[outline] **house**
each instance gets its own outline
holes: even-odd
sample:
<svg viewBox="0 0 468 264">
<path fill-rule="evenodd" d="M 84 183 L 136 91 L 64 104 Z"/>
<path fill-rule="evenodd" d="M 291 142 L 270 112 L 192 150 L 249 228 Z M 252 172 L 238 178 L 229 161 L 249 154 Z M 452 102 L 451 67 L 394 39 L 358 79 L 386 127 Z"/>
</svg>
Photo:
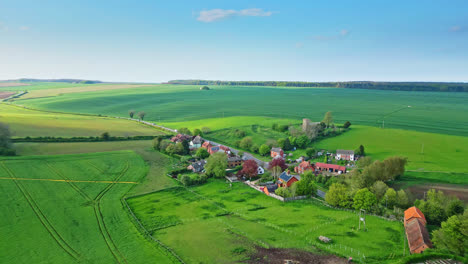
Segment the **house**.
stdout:
<svg viewBox="0 0 468 264">
<path fill-rule="evenodd" d="M 326 171 L 325 172 L 337 173 L 339 174 L 346 173 L 346 167 L 344 166 L 337 165 L 317 162 L 315 165 L 316 169 L 316 171 L 322 172 Z"/>
<path fill-rule="evenodd" d="M 405 234 L 406 232 L 409 248 L 411 253 L 414 254 L 422 253 L 426 249 L 432 247 L 432 244 L 430 240 L 429 234 L 426 228 L 426 220 L 423 213 L 419 209 L 415 207 L 409 207 L 404 213 L 404 218 Z"/>
<path fill-rule="evenodd" d="M 298 181 L 300 180 L 300 176 L 296 175 L 292 175 L 290 174 L 286 171 L 285 171 L 279 176 L 279 180 L 281 187 L 290 187 L 293 183 Z"/>
<path fill-rule="evenodd" d="M 354 161 L 354 151 L 350 150 L 342 150 L 340 149 L 336 151 L 336 154 L 335 159 L 338 160 L 343 160 Z"/>
<path fill-rule="evenodd" d="M 294 171 L 297 173 L 302 174 L 306 171 L 308 170 L 313 171 L 315 170 L 315 166 L 309 162 L 307 161 L 302 161 L 299 165 L 294 168 Z"/>
<path fill-rule="evenodd" d="M 242 165 L 242 159 L 236 156 L 232 157 L 229 157 L 227 158 L 228 162 L 228 166 L 229 168 L 233 168 L 237 166 Z"/>
<path fill-rule="evenodd" d="M 265 169 L 263 167 L 259 166 L 258 165 L 257 174 L 259 175 L 263 175 L 265 173 Z"/>
<path fill-rule="evenodd" d="M 204 166 L 206 163 L 206 161 L 204 160 L 200 161 L 199 161 L 191 163 L 187 168 L 187 169 L 192 171 L 196 173 L 202 172 L 204 170 Z"/>
<path fill-rule="evenodd" d="M 202 143 L 202 138 L 198 135 L 192 139 L 189 144 L 189 148 L 192 149 L 197 149 L 201 147 Z"/>
<path fill-rule="evenodd" d="M 270 195 L 268 194 L 272 193 L 274 194 L 276 189 L 278 189 L 278 185 L 274 184 L 271 184 L 267 185 L 263 187 L 262 186 L 262 190 L 265 194 Z"/>
<path fill-rule="evenodd" d="M 213 154 L 217 152 L 222 152 L 229 155 L 231 154 L 231 150 L 228 147 L 220 145 L 218 146 L 214 146 L 210 145 L 212 146 L 207 149 L 209 153 L 209 154 Z"/>
<path fill-rule="evenodd" d="M 174 142 L 175 143 L 182 142 L 187 140 L 191 140 L 192 137 L 188 135 L 180 134 L 180 133 L 176 135 L 177 136 L 172 137 L 170 141 Z"/>
<path fill-rule="evenodd" d="M 208 150 L 213 146 L 209 141 L 205 141 L 202 145 L 201 147 L 207 149 Z"/>
<path fill-rule="evenodd" d="M 283 157 L 284 155 L 284 151 L 280 148 L 272 148 L 271 151 L 271 157 L 274 158 L 278 156 Z"/>
</svg>

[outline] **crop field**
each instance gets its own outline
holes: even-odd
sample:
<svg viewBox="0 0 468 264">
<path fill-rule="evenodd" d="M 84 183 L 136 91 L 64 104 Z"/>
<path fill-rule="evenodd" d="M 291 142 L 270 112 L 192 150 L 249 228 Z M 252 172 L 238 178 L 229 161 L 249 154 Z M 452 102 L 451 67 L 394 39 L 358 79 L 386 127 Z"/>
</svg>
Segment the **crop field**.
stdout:
<svg viewBox="0 0 468 264">
<path fill-rule="evenodd" d="M 396 129 L 384 129 L 372 127 L 360 126 L 353 126 L 351 130 L 339 136 L 323 140 L 316 145 L 317 150 L 322 148 L 331 150 L 342 149 L 355 149 L 362 144 L 365 148 L 366 153 L 375 159 L 383 160 L 385 157 L 397 155 L 407 157 L 408 161 L 407 170 L 451 172 L 468 172 L 466 161 L 468 157 L 468 137 L 454 136 L 431 133 L 427 133 Z"/>
<path fill-rule="evenodd" d="M 468 124 L 466 120 L 468 93 L 420 92 L 412 92 L 327 88 L 255 87 L 233 86 L 214 86 L 208 91 L 201 91 L 198 86 L 170 85 L 155 85 L 146 87 L 63 94 L 59 96 L 43 98 L 19 100 L 20 104 L 42 109 L 71 112 L 126 116 L 129 110 L 146 111 L 148 120 L 162 123 L 179 122 L 190 122 L 203 119 L 239 116 L 271 117 L 278 119 L 290 119 L 299 121 L 306 117 L 316 121 L 321 121 L 325 112 L 332 111 L 336 122 L 343 123 L 348 120 L 354 124 L 380 127 L 385 120 L 385 127 L 455 135 L 466 135 L 468 131 Z"/>
<path fill-rule="evenodd" d="M 241 183 L 234 183 L 231 187 L 222 180 L 210 180 L 207 184 L 189 189 L 181 187 L 170 188 L 142 196 L 128 199 L 129 204 L 136 215 L 153 235 L 170 247 L 180 256 L 189 263 L 233 263 L 247 259 L 255 251 L 255 247 L 278 248 L 295 248 L 313 252 L 317 252 L 322 249 L 344 256 L 352 256 L 356 260 L 364 260 L 383 263 L 408 253 L 402 223 L 384 220 L 373 216 L 366 217 L 368 231 L 358 230 L 358 217 L 354 212 L 332 209 L 324 206 L 319 202 L 308 200 L 284 203 L 267 196 Z M 316 239 L 321 235 L 329 237 L 334 241 L 331 245 L 324 245 Z"/>
<path fill-rule="evenodd" d="M 141 158 L 131 151 L 107 153 L 67 155 L 57 156 L 27 156 L 11 158 L 1 158 L 0 163 L 0 209 L 3 215 L 0 219 L 0 247 L 2 251 L 0 255 L 0 263 L 146 263 L 148 259 L 157 260 L 157 263 L 172 263 L 173 257 L 158 244 L 147 239 L 140 234 L 120 200 L 126 193 L 140 182 L 148 169 Z"/>
<path fill-rule="evenodd" d="M 104 132 L 108 132 L 113 136 L 128 136 L 151 135 L 158 135 L 164 133 L 159 130 L 134 122 L 119 119 L 94 116 L 57 113 L 53 113 L 33 110 L 7 104 L 0 104 L 0 121 L 9 125 L 14 137 L 32 137 L 47 136 L 62 137 L 85 136 L 99 136 Z"/>
</svg>

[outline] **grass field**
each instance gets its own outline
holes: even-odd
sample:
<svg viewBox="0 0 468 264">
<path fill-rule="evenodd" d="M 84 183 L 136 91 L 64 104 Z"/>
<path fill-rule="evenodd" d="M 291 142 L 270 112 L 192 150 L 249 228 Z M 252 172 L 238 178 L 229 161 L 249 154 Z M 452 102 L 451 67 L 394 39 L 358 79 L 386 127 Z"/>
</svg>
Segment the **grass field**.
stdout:
<svg viewBox="0 0 468 264">
<path fill-rule="evenodd" d="M 122 204 L 120 199 L 143 178 L 148 169 L 141 158 L 132 151 L 54 156 L 28 156 L 12 158 L 1 158 L 0 163 L 0 188 L 1 192 L 0 207 L 5 217 L 0 218 L 0 252 L 0 263 L 144 263 L 151 259 L 158 260 L 158 263 L 171 263 L 171 256 L 157 244 L 148 240 L 139 233 Z"/>
<path fill-rule="evenodd" d="M 14 137 L 24 137 L 28 136 L 32 137 L 47 136 L 62 137 L 85 136 L 99 136 L 104 132 L 108 132 L 113 136 L 127 136 L 150 135 L 158 135 L 163 133 L 161 131 L 139 123 L 126 120 L 93 116 L 53 113 L 32 110 L 8 104 L 0 104 L 0 121 L 9 125 Z"/>
<path fill-rule="evenodd" d="M 370 216 L 366 218 L 368 231 L 357 231 L 358 219 L 356 213 L 332 209 L 313 201 L 302 201 L 283 203 L 267 196 L 240 183 L 235 183 L 231 189 L 224 181 L 212 180 L 207 184 L 188 190 L 182 187 L 172 188 L 127 200 L 131 207 L 147 229 L 190 263 L 234 263 L 246 258 L 254 251 L 255 246 L 271 248 L 295 248 L 315 252 L 319 249 L 345 256 L 353 256 L 356 260 L 363 259 L 362 255 L 366 255 L 366 262 L 384 263 L 403 254 L 405 245 L 403 227 L 400 222 L 392 222 Z M 318 235 L 323 235 L 333 239 L 331 246 L 327 247 L 318 242 Z"/>
<path fill-rule="evenodd" d="M 214 86 L 208 91 L 200 91 L 198 86 L 164 85 L 155 85 L 147 87 L 63 94 L 59 96 L 43 98 L 18 100 L 20 104 L 42 109 L 109 115 L 127 116 L 128 110 L 146 111 L 148 120 L 165 123 L 172 122 L 184 122 L 210 118 L 216 118 L 236 116 L 262 116 L 283 119 L 300 120 L 305 117 L 318 121 L 322 120 L 325 111 L 332 111 L 336 122 L 343 123 L 348 120 L 354 124 L 380 126 L 384 118 L 386 127 L 458 135 L 467 135 L 468 126 L 465 116 L 468 111 L 468 94 L 462 93 L 385 91 L 350 89 L 261 87 L 225 86 Z"/>
<path fill-rule="evenodd" d="M 468 137 L 454 136 L 395 129 L 384 129 L 372 127 L 360 126 L 353 126 L 351 130 L 339 136 L 321 141 L 316 146 L 317 149 L 328 149 L 332 150 L 341 149 L 355 149 L 361 144 L 365 146 L 366 153 L 375 159 L 382 160 L 389 156 L 397 155 L 407 157 L 408 161 L 407 170 L 451 172 L 468 172 L 466 161 L 468 157 Z"/>
</svg>

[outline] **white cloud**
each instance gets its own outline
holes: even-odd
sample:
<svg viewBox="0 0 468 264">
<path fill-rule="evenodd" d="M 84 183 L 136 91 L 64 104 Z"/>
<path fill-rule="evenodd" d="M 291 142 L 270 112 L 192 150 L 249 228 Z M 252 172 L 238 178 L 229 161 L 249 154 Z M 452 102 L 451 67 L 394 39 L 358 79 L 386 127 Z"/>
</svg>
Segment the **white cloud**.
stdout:
<svg viewBox="0 0 468 264">
<path fill-rule="evenodd" d="M 207 23 L 213 22 L 232 17 L 239 16 L 258 16 L 263 17 L 270 16 L 274 13 L 270 11 L 265 11 L 259 8 L 252 8 L 248 9 L 237 10 L 229 9 L 219 9 L 205 10 L 200 12 L 196 20 Z"/>
</svg>

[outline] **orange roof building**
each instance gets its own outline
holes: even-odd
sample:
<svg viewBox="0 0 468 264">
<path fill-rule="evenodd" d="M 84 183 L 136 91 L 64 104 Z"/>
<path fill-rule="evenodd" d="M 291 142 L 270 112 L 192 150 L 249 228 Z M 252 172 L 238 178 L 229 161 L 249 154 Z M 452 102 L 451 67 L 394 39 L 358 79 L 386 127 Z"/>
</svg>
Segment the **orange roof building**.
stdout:
<svg viewBox="0 0 468 264">
<path fill-rule="evenodd" d="M 424 215 L 419 209 L 415 207 L 411 207 L 404 212 L 404 218 L 405 232 L 407 236 L 408 243 L 410 251 L 413 254 L 421 253 L 426 249 L 432 247 L 429 234 L 426 228 L 426 220 Z"/>
</svg>

